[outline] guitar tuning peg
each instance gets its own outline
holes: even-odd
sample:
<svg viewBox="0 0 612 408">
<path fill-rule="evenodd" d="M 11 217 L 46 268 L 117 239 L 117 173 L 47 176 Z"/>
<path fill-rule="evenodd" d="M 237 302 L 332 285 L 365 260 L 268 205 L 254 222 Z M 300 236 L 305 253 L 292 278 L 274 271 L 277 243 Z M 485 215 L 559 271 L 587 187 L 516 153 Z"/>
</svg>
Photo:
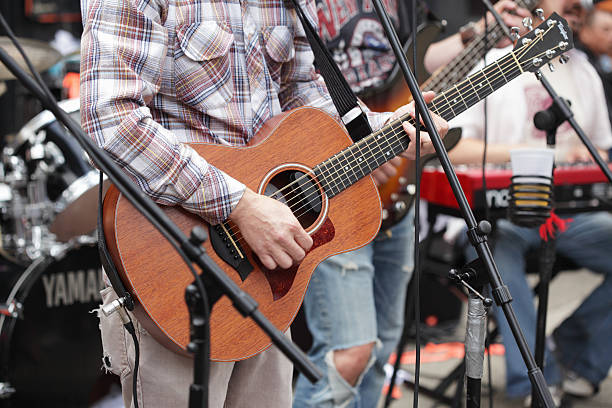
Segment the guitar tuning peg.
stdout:
<svg viewBox="0 0 612 408">
<path fill-rule="evenodd" d="M 545 19 L 543 9 L 539 8 L 538 7 L 535 11 L 536 16 L 542 21 L 546 20 Z"/>
<path fill-rule="evenodd" d="M 555 69 L 554 65 L 550 62 L 549 61 L 548 66 L 550 72 L 554 72 L 555 70 Z"/>
<path fill-rule="evenodd" d="M 511 40 L 512 40 L 515 45 L 520 38 L 519 31 L 520 33 L 520 28 L 515 26 L 511 28 Z"/>
<path fill-rule="evenodd" d="M 569 56 L 568 56 L 564 54 L 565 55 L 561 55 L 559 59 L 560 63 L 563 64 L 567 63 L 569 59 Z"/>
<path fill-rule="evenodd" d="M 528 17 L 525 17 L 522 21 L 523 26 L 531 31 L 533 28 L 532 23 L 533 25 L 533 21 L 532 18 Z"/>
</svg>

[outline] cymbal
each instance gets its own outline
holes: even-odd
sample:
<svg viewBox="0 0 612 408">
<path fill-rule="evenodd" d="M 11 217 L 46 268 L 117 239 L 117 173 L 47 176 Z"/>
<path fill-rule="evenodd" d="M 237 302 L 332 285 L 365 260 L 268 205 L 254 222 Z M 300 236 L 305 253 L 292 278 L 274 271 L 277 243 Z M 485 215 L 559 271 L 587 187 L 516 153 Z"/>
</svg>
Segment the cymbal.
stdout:
<svg viewBox="0 0 612 408">
<path fill-rule="evenodd" d="M 62 58 L 61 54 L 50 46 L 46 42 L 32 39 L 18 38 L 18 41 L 31 62 L 34 68 L 38 72 L 43 72 L 58 62 Z M 23 68 L 28 71 L 27 66 L 19 52 L 8 37 L 2 36 L 0 39 L 0 47 L 12 57 Z M 0 80 L 4 80 L 15 79 L 12 73 L 7 69 L 5 65 L 0 62 Z"/>
</svg>

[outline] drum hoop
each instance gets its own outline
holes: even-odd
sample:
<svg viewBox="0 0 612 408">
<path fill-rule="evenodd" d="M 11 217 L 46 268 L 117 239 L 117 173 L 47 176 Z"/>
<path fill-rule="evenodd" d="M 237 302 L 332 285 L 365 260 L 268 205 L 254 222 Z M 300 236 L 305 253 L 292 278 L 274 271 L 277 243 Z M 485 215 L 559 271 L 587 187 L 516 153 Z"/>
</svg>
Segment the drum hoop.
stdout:
<svg viewBox="0 0 612 408">
<path fill-rule="evenodd" d="M 35 116 L 23 126 L 16 136 L 11 146 L 13 149 L 23 145 L 27 141 L 33 140 L 37 132 L 44 127 L 57 120 L 54 114 L 50 110 L 45 110 Z M 74 99 L 69 99 L 58 102 L 59 107 L 68 114 L 76 112 L 80 109 L 80 102 L 79 98 L 72 98 Z"/>
<path fill-rule="evenodd" d="M 78 249 L 85 245 L 94 245 L 98 240 L 92 237 L 83 236 L 72 239 L 66 243 L 61 245 L 57 245 L 57 251 L 40 257 L 27 267 L 15 283 L 5 301 L 7 305 L 19 296 L 22 300 L 28 297 L 29 292 L 33 285 L 46 269 L 50 265 L 66 256 L 70 251 Z M 17 317 L 0 314 L 0 382 L 9 383 L 9 375 L 8 370 L 11 353 L 11 341 L 13 337 L 13 332 L 18 319 Z"/>
<path fill-rule="evenodd" d="M 22 294 L 25 298 L 29 292 L 31 285 L 27 286 L 26 282 L 35 282 L 38 277 L 47 266 L 53 262 L 61 259 L 69 252 L 80 248 L 86 245 L 93 245 L 97 242 L 97 238 L 86 236 L 81 236 L 73 239 L 64 244 L 58 244 L 53 252 L 42 256 L 29 265 L 16 281 L 4 302 L 8 305 L 15 300 L 18 294 Z M 2 333 L 4 324 L 7 317 L 12 319 L 16 319 L 0 313 L 0 333 Z M 39 269 L 39 274 L 32 274 Z"/>
<path fill-rule="evenodd" d="M 85 175 L 78 178 L 69 185 L 61 194 L 54 204 L 56 214 L 66 209 L 73 202 L 99 183 L 99 172 L 96 170 L 92 170 Z"/>
</svg>

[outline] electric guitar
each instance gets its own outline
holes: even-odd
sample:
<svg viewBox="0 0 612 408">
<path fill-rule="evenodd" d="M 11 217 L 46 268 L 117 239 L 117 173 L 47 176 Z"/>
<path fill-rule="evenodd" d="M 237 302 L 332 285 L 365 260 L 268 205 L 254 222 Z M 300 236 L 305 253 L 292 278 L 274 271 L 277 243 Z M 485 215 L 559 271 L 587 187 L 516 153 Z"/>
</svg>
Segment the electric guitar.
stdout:
<svg viewBox="0 0 612 408">
<path fill-rule="evenodd" d="M 260 142 L 250 147 L 233 147 L 216 144 L 191 144 L 193 148 L 211 163 L 244 183 L 256 192 L 273 197 L 287 204 L 315 242 L 301 264 L 286 270 L 266 270 L 244 241 L 236 225 L 229 221 L 210 226 L 200 218 L 177 206 L 163 207 L 166 213 L 186 234 L 196 225 L 208 228 L 209 238 L 203 245 L 207 253 L 231 279 L 258 302 L 260 311 L 281 331 L 287 330 L 300 306 L 313 270 L 324 258 L 361 247 L 374 238 L 381 224 L 381 206 L 371 172 L 407 148 L 409 140 L 402 127 L 401 121 L 414 121 L 408 116 L 398 119 L 354 144 L 343 127 L 330 116 L 316 108 L 302 107 L 271 118 L 258 133 Z M 105 196 L 103 226 L 109 250 L 123 282 L 136 302 L 135 314 L 149 333 L 168 348 L 185 354 L 189 338 L 189 315 L 184 300 L 184 291 L 194 278 L 177 253 L 113 185 Z M 513 51 L 440 94 L 427 107 L 448 121 L 524 72 L 536 70 L 551 59 L 573 46 L 570 31 L 565 20 L 554 13 L 541 27 L 526 35 Z M 252 320 L 243 318 L 233 307 L 227 297 L 223 296 L 214 304 L 211 315 L 211 359 L 215 361 L 234 361 L 248 358 L 268 348 L 271 342 Z"/>
<path fill-rule="evenodd" d="M 424 57 L 429 46 L 436 38 L 440 31 L 440 24 L 428 24 L 418 30 L 417 37 L 417 72 L 422 91 L 430 91 L 441 92 L 453 84 L 465 78 L 469 72 L 484 56 L 486 51 L 494 47 L 505 35 L 502 27 L 496 21 L 488 25 L 488 32 L 479 34 L 449 63 L 432 74 L 427 73 L 424 64 Z M 415 184 L 416 172 L 415 161 L 402 158 L 402 162 L 397 168 L 397 173 L 384 184 L 378 187 L 383 205 L 383 221 L 382 228 L 387 229 L 402 220 L 409 211 L 415 192 Z M 369 108 L 374 111 L 387 112 L 392 112 L 413 99 L 397 63 L 396 63 L 385 81 L 380 85 L 363 91 L 360 96 Z M 451 129 L 444 141 L 446 150 L 450 150 L 460 138 L 460 129 Z M 536 8 L 540 0 L 515 0 L 518 6 L 532 11 Z M 412 64 L 413 59 L 412 44 L 408 42 L 409 46 L 405 47 L 408 60 Z M 425 165 L 428 158 L 423 156 L 420 161 L 421 167 Z M 430 76 L 424 81 L 420 79 L 424 77 Z"/>
</svg>

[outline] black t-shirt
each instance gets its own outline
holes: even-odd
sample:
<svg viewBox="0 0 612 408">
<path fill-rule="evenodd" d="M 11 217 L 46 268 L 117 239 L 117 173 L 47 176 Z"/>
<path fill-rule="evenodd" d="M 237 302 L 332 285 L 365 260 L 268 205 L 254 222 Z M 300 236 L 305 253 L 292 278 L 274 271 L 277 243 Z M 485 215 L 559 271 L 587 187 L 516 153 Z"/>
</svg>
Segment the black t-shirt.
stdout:
<svg viewBox="0 0 612 408">
<path fill-rule="evenodd" d="M 379 85 L 387 76 L 395 62 L 395 58 L 371 0 L 317 0 L 317 7 L 321 39 L 325 41 L 341 71 L 355 92 L 359 92 L 364 89 Z M 398 1 L 408 0 L 383 0 L 384 5 L 397 30 L 399 25 L 398 14 Z"/>
</svg>

